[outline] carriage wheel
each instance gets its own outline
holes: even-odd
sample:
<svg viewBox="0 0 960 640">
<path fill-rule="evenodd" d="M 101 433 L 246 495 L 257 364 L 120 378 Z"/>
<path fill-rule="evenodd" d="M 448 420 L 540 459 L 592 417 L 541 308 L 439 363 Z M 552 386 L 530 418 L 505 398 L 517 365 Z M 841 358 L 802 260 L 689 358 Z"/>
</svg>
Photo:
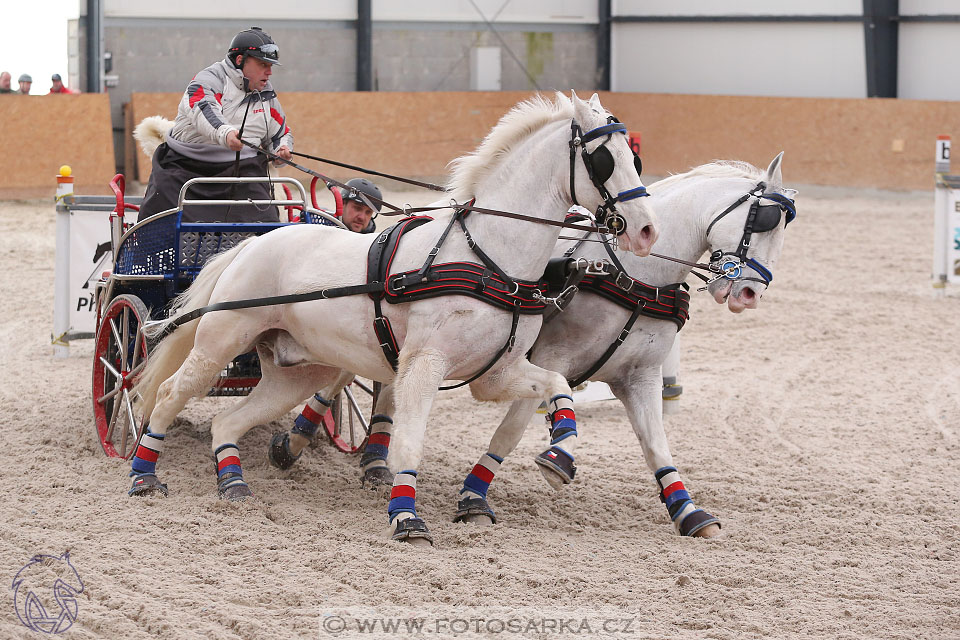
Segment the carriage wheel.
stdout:
<svg viewBox="0 0 960 640">
<path fill-rule="evenodd" d="M 370 432 L 370 420 L 382 383 L 357 378 L 333 399 L 330 410 L 324 415 L 324 427 L 333 445 L 345 453 L 354 454 L 363 450 Z"/>
<path fill-rule="evenodd" d="M 130 389 L 147 362 L 147 344 L 142 325 L 151 318 L 141 299 L 131 295 L 119 295 L 106 306 L 97 332 L 93 368 L 93 409 L 97 436 L 106 455 L 110 457 L 130 458 L 136 448 L 141 432 L 143 420 Z"/>
</svg>

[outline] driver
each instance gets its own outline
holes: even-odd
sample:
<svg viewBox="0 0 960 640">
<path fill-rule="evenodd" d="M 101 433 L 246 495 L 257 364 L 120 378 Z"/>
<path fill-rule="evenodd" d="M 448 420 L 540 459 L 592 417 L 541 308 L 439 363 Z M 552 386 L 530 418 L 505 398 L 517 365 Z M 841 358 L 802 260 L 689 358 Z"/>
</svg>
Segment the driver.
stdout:
<svg viewBox="0 0 960 640">
<path fill-rule="evenodd" d="M 140 211 L 139 220 L 177 206 L 180 189 L 187 180 L 196 177 L 268 176 L 268 158 L 243 144 L 241 140 L 272 151 L 282 158 L 290 160 L 293 138 L 270 80 L 274 65 L 280 65 L 278 48 L 270 36 L 257 26 L 237 33 L 230 44 L 225 58 L 200 71 L 189 84 L 180 102 L 175 123 L 153 155 L 151 175 Z M 182 221 L 187 222 L 277 222 L 280 216 L 276 206 L 249 205 L 184 206 Z M 234 200 L 247 199 L 271 200 L 269 183 L 200 184 L 192 187 L 186 197 L 193 199 Z"/>
</svg>

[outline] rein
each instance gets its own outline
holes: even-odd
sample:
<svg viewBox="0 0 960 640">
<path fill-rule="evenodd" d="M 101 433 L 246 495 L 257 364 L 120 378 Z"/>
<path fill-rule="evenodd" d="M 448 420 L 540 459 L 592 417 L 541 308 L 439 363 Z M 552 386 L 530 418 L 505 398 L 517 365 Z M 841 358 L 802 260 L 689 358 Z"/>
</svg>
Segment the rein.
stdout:
<svg viewBox="0 0 960 640">
<path fill-rule="evenodd" d="M 380 172 L 374 170 L 356 166 L 333 160 L 298 152 L 291 151 L 291 155 L 306 158 L 324 163 L 349 169 L 370 175 L 374 175 L 440 192 L 447 192 L 447 189 L 438 185 Z"/>
<path fill-rule="evenodd" d="M 447 205 L 439 206 L 413 207 L 406 206 L 398 207 L 382 199 L 358 192 L 357 193 L 371 209 L 376 209 L 371 203 L 379 204 L 393 210 L 389 212 L 381 212 L 382 215 L 406 216 L 434 211 L 440 211 L 452 208 L 461 209 L 485 214 L 581 231 L 608 233 L 608 228 L 600 225 L 589 227 L 558 221 L 548 220 L 518 213 L 492 209 L 453 202 Z M 321 179 L 335 186 L 350 190 L 352 189 L 345 184 L 294 162 L 283 158 L 250 142 L 241 141 L 247 146 L 275 161 L 279 161 L 303 172 Z"/>
</svg>

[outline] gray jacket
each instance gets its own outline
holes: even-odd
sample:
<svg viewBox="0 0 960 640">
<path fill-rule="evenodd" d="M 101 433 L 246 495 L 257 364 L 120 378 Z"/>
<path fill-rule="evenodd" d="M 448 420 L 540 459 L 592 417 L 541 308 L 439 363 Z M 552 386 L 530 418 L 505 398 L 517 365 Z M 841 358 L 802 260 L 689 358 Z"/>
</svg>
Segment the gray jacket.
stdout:
<svg viewBox="0 0 960 640">
<path fill-rule="evenodd" d="M 243 140 L 272 151 L 283 145 L 293 151 L 293 137 L 286 123 L 286 116 L 269 81 L 262 92 L 246 92 L 243 73 L 226 59 L 215 63 L 199 72 L 188 86 L 179 104 L 177 117 L 173 128 L 168 132 L 166 141 L 171 148 L 188 157 L 207 162 L 230 162 L 236 158 L 235 152 L 226 147 L 226 138 L 230 131 L 239 132 L 246 113 L 246 120 L 243 126 Z M 256 153 L 246 146 L 241 152 L 241 158 L 252 157 Z"/>
</svg>

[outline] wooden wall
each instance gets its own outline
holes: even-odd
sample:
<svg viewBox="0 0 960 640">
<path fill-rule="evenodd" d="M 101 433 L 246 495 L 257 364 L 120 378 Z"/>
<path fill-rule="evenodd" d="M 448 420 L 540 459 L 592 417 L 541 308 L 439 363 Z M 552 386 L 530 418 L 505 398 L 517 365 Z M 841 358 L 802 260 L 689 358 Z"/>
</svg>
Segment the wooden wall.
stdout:
<svg viewBox="0 0 960 640">
<path fill-rule="evenodd" d="M 781 150 L 785 151 L 784 174 L 789 183 L 901 189 L 931 189 L 935 140 L 938 134 L 960 136 L 960 103 L 886 99 L 819 99 L 624 93 L 601 93 L 601 101 L 634 132 L 640 132 L 645 173 L 662 176 L 719 158 L 744 160 L 763 167 Z M 473 149 L 508 108 L 531 94 L 522 92 L 456 92 L 434 93 L 375 92 L 371 93 L 288 93 L 280 95 L 300 151 L 406 176 L 437 179 L 445 173 L 445 164 L 455 157 Z M 155 114 L 174 117 L 179 94 L 133 94 L 133 120 Z M 350 173 L 328 167 L 319 170 L 339 179 Z M 139 155 L 140 179 L 145 182 L 150 168 Z"/>
<path fill-rule="evenodd" d="M 112 130 L 109 107 L 109 97 L 105 94 L 85 94 L 81 95 L 52 95 L 36 96 L 0 95 L 0 198 L 12 198 L 52 196 L 56 189 L 56 176 L 61 165 L 67 164 L 72 167 L 78 193 L 109 193 L 108 183 L 115 173 Z"/>
<path fill-rule="evenodd" d="M 923 190 L 932 187 L 934 141 L 940 133 L 960 138 L 960 103 L 885 99 L 811 99 L 624 93 L 600 94 L 604 104 L 641 137 L 645 173 L 660 176 L 719 158 L 744 160 L 763 167 L 780 151 L 785 150 L 784 173 L 788 183 Z M 525 92 L 363 93 L 293 93 L 281 94 L 296 141 L 297 150 L 410 177 L 441 179 L 448 161 L 474 148 L 497 120 L 514 103 L 531 95 Z M 58 166 L 69 163 L 73 168 L 78 192 L 105 193 L 114 169 L 109 103 L 106 95 L 72 96 L 1 96 L 0 112 L 0 197 L 53 194 Z M 128 121 L 135 123 L 152 114 L 174 118 L 180 94 L 138 94 L 133 94 Z M 149 174 L 149 160 L 138 151 L 136 176 L 145 183 Z M 350 172 L 302 161 L 338 179 L 354 175 Z"/>
</svg>

